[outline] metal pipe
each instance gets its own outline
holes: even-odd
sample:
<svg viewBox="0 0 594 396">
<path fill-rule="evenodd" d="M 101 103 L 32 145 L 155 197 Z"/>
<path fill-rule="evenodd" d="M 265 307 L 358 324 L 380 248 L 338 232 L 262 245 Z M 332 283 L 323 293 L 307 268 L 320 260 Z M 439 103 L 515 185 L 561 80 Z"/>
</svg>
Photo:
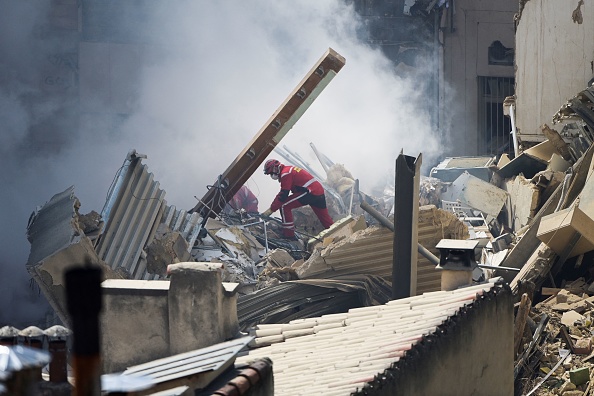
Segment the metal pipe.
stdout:
<svg viewBox="0 0 594 396">
<path fill-rule="evenodd" d="M 374 208 L 369 204 L 363 200 L 361 200 L 360 207 L 368 213 L 382 224 L 393 232 L 395 231 L 394 224 L 386 217 Z M 417 244 L 418 252 L 430 261 L 433 265 L 439 265 L 440 259 L 427 249 L 423 246 L 421 244 Z"/>
<path fill-rule="evenodd" d="M 519 148 L 517 136 L 517 132 L 515 122 L 515 103 L 510 105 L 510 109 L 509 110 L 510 114 L 511 126 L 511 132 L 513 141 L 514 149 L 514 157 L 517 157 L 519 154 Z"/>
<path fill-rule="evenodd" d="M 71 318 L 73 335 L 73 344 L 72 363 L 75 382 L 72 396 L 101 396 L 100 340 L 99 315 L 101 308 L 102 299 L 101 282 L 102 272 L 99 267 L 89 264 L 85 267 L 81 266 L 65 271 L 66 300 L 69 313 Z"/>
<path fill-rule="evenodd" d="M 313 143 L 310 143 L 310 146 L 314 152 L 317 158 L 325 172 L 328 173 L 329 167 L 327 163 L 323 157 L 321 153 L 319 153 L 317 149 Z"/>
<path fill-rule="evenodd" d="M 355 178 L 355 182 L 351 188 L 351 193 L 349 203 L 348 211 L 347 215 L 350 216 L 352 211 L 353 200 L 356 191 L 358 194 L 359 186 L 359 180 Z"/>
<path fill-rule="evenodd" d="M 488 269 L 497 270 L 512 271 L 516 272 L 520 272 L 521 270 L 520 268 L 506 267 L 499 266 L 495 266 L 479 264 L 478 263 L 478 267 Z"/>
</svg>

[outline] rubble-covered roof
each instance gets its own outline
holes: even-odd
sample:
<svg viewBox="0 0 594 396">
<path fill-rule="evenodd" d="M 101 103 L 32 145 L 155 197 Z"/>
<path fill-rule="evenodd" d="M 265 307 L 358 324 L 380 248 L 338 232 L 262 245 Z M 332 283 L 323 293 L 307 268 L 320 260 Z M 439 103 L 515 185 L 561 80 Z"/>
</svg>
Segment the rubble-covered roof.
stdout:
<svg viewBox="0 0 594 396">
<path fill-rule="evenodd" d="M 391 285 L 380 277 L 371 275 L 353 275 L 332 279 L 287 281 L 238 297 L 237 310 L 241 330 L 248 330 L 256 324 L 267 323 L 287 323 L 294 319 L 314 317 L 326 314 L 344 312 L 351 308 L 382 304 L 388 301 L 391 295 Z"/>
</svg>

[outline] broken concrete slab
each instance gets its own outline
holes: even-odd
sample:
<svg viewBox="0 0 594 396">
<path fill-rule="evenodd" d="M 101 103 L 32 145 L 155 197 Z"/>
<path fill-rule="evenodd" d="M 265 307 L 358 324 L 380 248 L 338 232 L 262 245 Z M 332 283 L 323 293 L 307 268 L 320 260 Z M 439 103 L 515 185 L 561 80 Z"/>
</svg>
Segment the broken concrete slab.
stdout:
<svg viewBox="0 0 594 396">
<path fill-rule="evenodd" d="M 509 199 L 505 204 L 507 215 L 508 226 L 513 230 L 518 230 L 529 224 L 530 220 L 533 219 L 537 212 L 540 200 L 540 189 L 529 180 L 520 175 L 510 179 L 506 180 L 504 184 L 504 188 L 509 194 Z"/>
<path fill-rule="evenodd" d="M 490 167 L 495 163 L 495 157 L 489 156 L 484 157 L 450 157 L 446 158 L 435 167 L 431 169 L 429 176 L 437 178 L 445 182 L 452 182 L 458 178 L 462 173 L 467 172 L 476 177 L 488 182 L 490 181 L 493 172 Z"/>
<path fill-rule="evenodd" d="M 549 162 L 548 169 L 550 169 L 557 172 L 564 172 L 571 166 L 570 162 L 565 160 L 561 155 L 554 153 L 551 157 L 550 161 Z"/>
<path fill-rule="evenodd" d="M 576 205 L 569 208 L 559 211 L 543 217 L 540 222 L 537 235 L 538 239 L 545 243 L 557 254 L 570 258 L 594 250 L 594 219 L 587 215 Z"/>
<path fill-rule="evenodd" d="M 26 267 L 28 271 L 39 286 L 41 291 L 65 326 L 70 326 L 70 319 L 66 304 L 64 271 L 75 266 L 91 265 L 101 267 L 104 278 L 116 278 L 121 277 L 96 255 L 92 240 L 86 236 L 78 221 L 80 204 L 79 200 L 74 194 L 74 187 L 72 186 L 64 191 L 55 195 L 46 203 L 32 213 L 27 228 L 27 237 L 32 246 Z"/>
<path fill-rule="evenodd" d="M 550 140 L 546 140 L 533 146 L 523 151 L 528 155 L 539 158 L 544 161 L 549 162 L 553 154 L 561 154 L 557 150 L 555 145 Z"/>
<path fill-rule="evenodd" d="M 508 193 L 490 183 L 476 177 L 467 172 L 463 172 L 442 195 L 443 199 L 447 201 L 458 201 L 472 208 L 494 217 L 498 216 L 508 197 Z"/>
<path fill-rule="evenodd" d="M 546 169 L 548 165 L 548 160 L 544 160 L 541 158 L 524 152 L 501 167 L 496 171 L 498 175 L 505 179 L 522 174 L 527 178 L 532 178 L 537 173 Z"/>
<path fill-rule="evenodd" d="M 190 260 L 190 255 L 188 243 L 179 232 L 170 230 L 165 224 L 159 224 L 153 240 L 150 245 L 146 247 L 146 267 L 148 273 L 157 275 L 161 278 L 165 277 L 167 269 L 167 265 L 172 263 L 185 262 Z"/>
<path fill-rule="evenodd" d="M 586 320 L 584 316 L 574 311 L 570 310 L 563 312 L 561 319 L 561 323 L 569 327 L 569 326 L 573 326 L 577 321 L 582 321 Z"/>
<path fill-rule="evenodd" d="M 325 247 L 332 243 L 349 236 L 355 232 L 367 228 L 367 224 L 363 215 L 355 216 L 349 215 L 335 222 L 330 228 L 323 231 L 314 238 L 311 238 L 308 242 L 307 247 L 310 251 L 316 248 L 321 239 L 322 246 Z"/>
</svg>

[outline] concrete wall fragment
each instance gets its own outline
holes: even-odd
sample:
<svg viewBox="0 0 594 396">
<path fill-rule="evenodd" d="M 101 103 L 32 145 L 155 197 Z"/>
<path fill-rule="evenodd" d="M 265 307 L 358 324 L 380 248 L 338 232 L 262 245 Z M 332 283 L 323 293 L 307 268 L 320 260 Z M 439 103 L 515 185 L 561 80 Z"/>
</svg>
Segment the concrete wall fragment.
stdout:
<svg viewBox="0 0 594 396">
<path fill-rule="evenodd" d="M 459 201 L 464 204 L 496 218 L 499 214 L 505 203 L 508 195 L 505 191 L 464 171 L 442 195 L 443 200 L 450 201 Z"/>
<path fill-rule="evenodd" d="M 41 291 L 65 326 L 71 325 L 66 304 L 63 273 L 72 266 L 88 265 L 95 265 L 101 267 L 105 278 L 113 278 L 118 277 L 110 267 L 96 255 L 92 241 L 84 233 L 78 223 L 78 210 L 80 206 L 80 202 L 74 194 L 74 187 L 72 186 L 64 191 L 55 195 L 46 203 L 31 215 L 27 228 L 27 237 L 31 245 L 31 249 L 26 267 L 28 271 L 39 286 Z"/>
<path fill-rule="evenodd" d="M 171 286 L 168 294 L 170 333 L 170 353 L 175 354 L 212 345 L 233 337 L 238 333 L 239 329 L 237 321 L 236 294 L 226 292 L 221 280 L 223 264 L 217 263 L 180 263 L 170 265 L 168 271 L 171 277 Z"/>
<path fill-rule="evenodd" d="M 169 355 L 169 329 L 167 295 L 171 281 L 115 280 L 107 280 L 102 283 L 103 297 L 103 307 L 100 318 L 101 328 L 101 342 L 103 366 L 103 372 L 108 373 L 120 371 L 130 366 L 165 357 Z"/>
<path fill-rule="evenodd" d="M 213 345 L 235 337 L 239 331 L 236 303 L 237 284 L 226 284 L 221 282 L 222 263 L 186 263 L 171 264 L 168 269 L 171 280 L 111 280 L 103 282 L 103 292 L 104 310 L 100 316 L 103 373 L 122 371 L 130 366 L 156 359 Z"/>
<path fill-rule="evenodd" d="M 529 180 L 520 175 L 512 179 L 505 181 L 505 189 L 509 194 L 509 199 L 506 203 L 506 210 L 508 217 L 508 225 L 514 230 L 518 230 L 527 225 L 534 217 L 538 208 L 540 195 L 540 189 Z"/>
</svg>

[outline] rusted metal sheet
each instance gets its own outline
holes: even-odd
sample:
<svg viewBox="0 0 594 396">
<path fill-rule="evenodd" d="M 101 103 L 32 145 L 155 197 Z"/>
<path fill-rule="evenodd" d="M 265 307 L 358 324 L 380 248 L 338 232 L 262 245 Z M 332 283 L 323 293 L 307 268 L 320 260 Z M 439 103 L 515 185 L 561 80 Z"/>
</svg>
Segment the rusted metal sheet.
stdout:
<svg viewBox="0 0 594 396">
<path fill-rule="evenodd" d="M 206 217 L 214 217 L 222 210 L 224 206 L 255 171 L 299 119 L 321 92 L 344 66 L 346 60 L 330 47 L 324 55 L 313 67 L 261 129 L 223 173 L 219 176 L 213 185 L 198 203 L 190 212 L 197 212 Z"/>
</svg>

